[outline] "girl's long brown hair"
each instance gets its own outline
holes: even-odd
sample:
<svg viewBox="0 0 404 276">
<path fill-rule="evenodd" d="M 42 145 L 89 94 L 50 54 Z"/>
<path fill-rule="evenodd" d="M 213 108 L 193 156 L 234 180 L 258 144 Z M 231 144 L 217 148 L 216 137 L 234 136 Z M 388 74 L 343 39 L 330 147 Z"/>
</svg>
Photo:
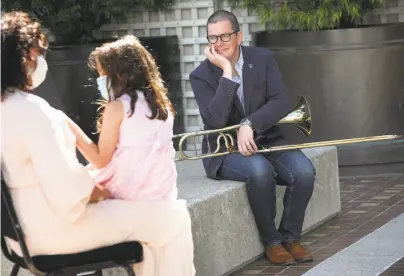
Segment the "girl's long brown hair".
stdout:
<svg viewBox="0 0 404 276">
<path fill-rule="evenodd" d="M 111 86 L 112 91 L 107 91 L 117 98 L 125 94 L 129 95 L 131 99 L 129 116 L 132 116 L 135 110 L 135 105 L 138 98 L 137 91 L 142 91 L 144 94 L 152 113 L 149 119 L 167 120 L 169 112 L 174 116 L 175 112 L 174 108 L 167 95 L 167 90 L 165 87 L 159 71 L 154 59 L 147 49 L 141 44 L 137 37 L 131 35 L 127 35 L 118 40 L 110 43 L 103 44 L 101 47 L 96 48 L 89 56 L 89 67 L 97 71 L 97 64 L 107 77 L 107 87 Z M 99 133 L 101 126 L 102 114 L 97 123 L 97 130 Z M 101 107 L 105 106 L 105 102 Z"/>
</svg>

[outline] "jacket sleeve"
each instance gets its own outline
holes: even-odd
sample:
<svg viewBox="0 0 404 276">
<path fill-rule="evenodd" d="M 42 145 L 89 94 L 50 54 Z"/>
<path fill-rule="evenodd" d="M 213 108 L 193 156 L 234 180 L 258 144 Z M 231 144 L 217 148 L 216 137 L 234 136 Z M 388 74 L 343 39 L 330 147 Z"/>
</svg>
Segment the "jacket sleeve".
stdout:
<svg viewBox="0 0 404 276">
<path fill-rule="evenodd" d="M 291 109 L 291 101 L 289 93 L 287 88 L 282 79 L 282 75 L 271 52 L 267 58 L 266 65 L 267 101 L 268 102 L 259 109 L 247 117 L 251 122 L 258 135 L 263 134 L 282 119 Z"/>
<path fill-rule="evenodd" d="M 95 184 L 83 166 L 79 163 L 75 154 L 75 148 L 72 144 L 72 137 L 68 135 L 68 127 L 63 117 L 49 106 L 30 105 L 26 110 L 26 119 L 22 129 L 24 137 L 24 142 L 25 146 L 38 178 L 39 184 L 46 199 L 52 210 L 59 214 L 63 218 L 74 222 L 85 210 Z"/>
<path fill-rule="evenodd" d="M 234 100 L 237 95 L 237 91 L 239 84 L 227 78 L 223 77 L 220 78 L 218 88 L 217 86 L 216 92 L 207 81 L 198 76 L 191 74 L 190 79 L 191 86 L 202 118 L 209 127 L 214 129 L 223 128 L 228 121 Z"/>
</svg>

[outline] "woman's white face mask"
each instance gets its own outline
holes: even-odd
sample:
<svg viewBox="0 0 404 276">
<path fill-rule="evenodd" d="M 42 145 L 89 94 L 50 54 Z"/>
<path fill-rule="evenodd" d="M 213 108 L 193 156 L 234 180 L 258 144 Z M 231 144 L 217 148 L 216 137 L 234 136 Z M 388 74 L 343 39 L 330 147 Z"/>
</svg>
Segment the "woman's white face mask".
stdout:
<svg viewBox="0 0 404 276">
<path fill-rule="evenodd" d="M 33 88 L 37 88 L 46 78 L 47 73 L 48 69 L 47 60 L 46 62 L 45 58 L 41 55 L 37 57 L 37 65 L 35 69 L 36 70 L 30 70 L 29 74 L 31 78 Z"/>
</svg>

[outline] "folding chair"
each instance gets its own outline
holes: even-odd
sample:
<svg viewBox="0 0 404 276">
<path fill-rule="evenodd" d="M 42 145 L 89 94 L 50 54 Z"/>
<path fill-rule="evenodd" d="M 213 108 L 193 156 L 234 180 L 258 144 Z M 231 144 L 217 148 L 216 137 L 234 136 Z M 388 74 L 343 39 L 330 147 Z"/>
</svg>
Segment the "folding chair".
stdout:
<svg viewBox="0 0 404 276">
<path fill-rule="evenodd" d="M 14 264 L 10 276 L 16 276 L 21 268 L 25 268 L 35 275 L 47 275 L 51 276 L 58 275 L 91 275 L 102 276 L 102 270 L 115 267 L 123 267 L 129 276 L 136 276 L 131 265 L 142 261 L 143 257 L 143 250 L 141 244 L 137 242 L 127 242 L 74 254 L 46 255 L 30 256 L 25 240 L 23 231 L 17 217 L 7 184 L 2 176 L 1 183 L 1 192 L 2 196 L 1 209 L 1 245 L 4 256 Z M 22 258 L 7 248 L 5 237 L 11 238 L 19 243 L 23 256 Z"/>
</svg>

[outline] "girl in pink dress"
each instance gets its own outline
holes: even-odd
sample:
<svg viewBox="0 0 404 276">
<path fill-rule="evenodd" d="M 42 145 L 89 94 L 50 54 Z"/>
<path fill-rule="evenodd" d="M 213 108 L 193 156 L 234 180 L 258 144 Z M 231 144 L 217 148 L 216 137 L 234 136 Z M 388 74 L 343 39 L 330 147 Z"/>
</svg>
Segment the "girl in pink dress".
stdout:
<svg viewBox="0 0 404 276">
<path fill-rule="evenodd" d="M 89 65 L 98 71 L 98 89 L 107 102 L 104 107 L 104 111 L 97 125 L 100 133 L 98 145 L 92 142 L 76 124 L 69 122 L 77 138 L 77 147 L 86 159 L 90 162 L 89 169 L 90 174 L 97 183 L 111 192 L 113 198 L 135 201 L 177 200 L 177 175 L 175 163 L 175 151 L 172 141 L 173 131 L 174 109 L 167 96 L 167 92 L 153 57 L 142 45 L 136 37 L 129 35 L 117 41 L 105 44 L 93 51 L 89 58 Z"/>
</svg>

